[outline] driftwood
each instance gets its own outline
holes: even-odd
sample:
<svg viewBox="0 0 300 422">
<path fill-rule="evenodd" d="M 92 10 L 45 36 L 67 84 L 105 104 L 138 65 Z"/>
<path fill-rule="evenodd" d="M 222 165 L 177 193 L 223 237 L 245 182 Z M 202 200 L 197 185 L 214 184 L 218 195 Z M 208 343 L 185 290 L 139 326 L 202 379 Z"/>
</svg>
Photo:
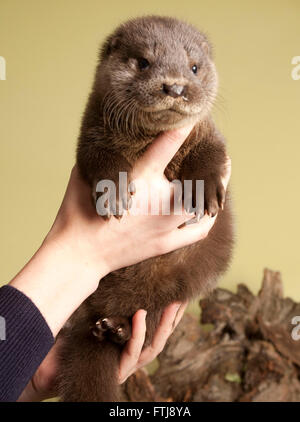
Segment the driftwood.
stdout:
<svg viewBox="0 0 300 422">
<path fill-rule="evenodd" d="M 194 316 L 186 314 L 170 338 L 164 350 L 158 357 L 159 367 L 153 375 L 149 376 L 145 370 L 139 371 L 128 380 L 124 387 L 125 399 L 131 401 L 253 401 L 300 401 L 300 340 L 292 339 L 292 331 L 295 327 L 292 323 L 293 316 L 300 316 L 300 305 L 288 298 L 283 298 L 283 289 L 280 273 L 265 270 L 261 290 L 255 297 L 245 285 L 239 285 L 236 294 L 223 289 L 218 289 L 208 298 L 200 300 L 201 314 L 201 322 Z"/>
</svg>

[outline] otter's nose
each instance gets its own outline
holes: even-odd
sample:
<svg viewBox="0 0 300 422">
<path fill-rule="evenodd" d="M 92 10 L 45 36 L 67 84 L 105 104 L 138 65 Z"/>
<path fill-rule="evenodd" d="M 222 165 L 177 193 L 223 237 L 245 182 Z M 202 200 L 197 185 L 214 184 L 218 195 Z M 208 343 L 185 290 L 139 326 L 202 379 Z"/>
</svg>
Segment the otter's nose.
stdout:
<svg viewBox="0 0 300 422">
<path fill-rule="evenodd" d="M 167 95 L 172 96 L 170 97 L 176 98 L 183 95 L 184 93 L 184 88 L 186 87 L 179 85 L 175 84 L 171 85 L 163 84 L 163 92 Z"/>
</svg>

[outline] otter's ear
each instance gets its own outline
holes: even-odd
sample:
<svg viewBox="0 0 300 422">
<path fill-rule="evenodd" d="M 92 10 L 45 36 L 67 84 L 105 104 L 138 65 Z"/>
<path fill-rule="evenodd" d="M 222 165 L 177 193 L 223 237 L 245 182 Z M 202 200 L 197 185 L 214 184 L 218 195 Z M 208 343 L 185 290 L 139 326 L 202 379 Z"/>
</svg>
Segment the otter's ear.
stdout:
<svg viewBox="0 0 300 422">
<path fill-rule="evenodd" d="M 100 55 L 100 57 L 102 60 L 109 57 L 110 54 L 116 49 L 117 49 L 120 43 L 120 39 L 119 36 L 112 34 L 114 35 L 109 36 L 106 40 L 101 48 Z"/>
<path fill-rule="evenodd" d="M 204 34 L 202 34 L 202 39 L 200 45 L 202 50 L 207 56 L 212 57 L 213 51 L 212 47 L 209 41 L 208 40 L 207 36 Z"/>
<path fill-rule="evenodd" d="M 207 41 L 203 41 L 201 44 L 201 48 L 206 55 L 210 55 L 210 47 Z"/>
</svg>

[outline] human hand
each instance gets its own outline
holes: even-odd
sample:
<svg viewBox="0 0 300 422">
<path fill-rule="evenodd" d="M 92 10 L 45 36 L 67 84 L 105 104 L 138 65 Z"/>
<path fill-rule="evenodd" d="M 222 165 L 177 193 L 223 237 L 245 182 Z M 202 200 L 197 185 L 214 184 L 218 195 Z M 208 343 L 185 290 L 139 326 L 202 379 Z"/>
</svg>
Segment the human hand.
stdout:
<svg viewBox="0 0 300 422">
<path fill-rule="evenodd" d="M 57 334 L 67 320 L 83 301 L 97 289 L 100 279 L 114 270 L 131 265 L 155 256 L 167 253 L 205 238 L 216 220 L 205 214 L 199 223 L 179 228 L 192 218 L 183 211 L 180 215 L 134 215 L 127 213 L 120 221 L 115 218 L 105 221 L 98 216 L 91 200 L 91 189 L 79 176 L 78 170 L 75 166 L 72 171 L 66 193 L 54 223 L 40 248 L 27 264 L 9 284 L 20 290 L 32 300 L 45 318 L 54 336 Z M 133 178 L 141 178 L 149 184 L 155 182 L 160 191 L 169 198 L 170 184 L 163 174 L 166 166 L 189 134 L 191 127 L 184 128 L 163 133 L 152 143 L 146 152 L 138 161 L 133 170 Z M 146 200 L 145 192 L 139 189 L 134 196 L 136 200 Z M 230 176 L 230 160 L 228 160 L 228 170 L 223 181 L 226 187 Z"/>
<path fill-rule="evenodd" d="M 119 384 L 123 383 L 131 375 L 138 369 L 148 364 L 156 358 L 158 354 L 162 351 L 168 338 L 172 333 L 180 321 L 183 315 L 187 305 L 187 303 L 173 303 L 165 308 L 164 312 L 151 344 L 142 350 L 145 338 L 146 330 L 146 311 L 140 310 L 136 312 L 132 319 L 132 334 L 123 351 L 121 357 L 119 372 Z"/>
<path fill-rule="evenodd" d="M 157 356 L 163 349 L 168 338 L 172 333 L 184 314 L 187 304 L 173 303 L 165 309 L 151 345 L 142 350 L 145 338 L 146 328 L 146 312 L 143 310 L 138 310 L 132 318 L 132 335 L 122 352 L 119 369 L 119 384 L 123 383 L 131 375 L 138 369 L 148 364 L 157 357 Z M 56 387 L 56 382 L 59 371 L 58 362 L 58 356 L 61 339 L 59 337 L 55 344 L 46 357 L 21 395 L 18 400 L 22 402 L 36 401 L 40 401 L 59 396 Z"/>
<path fill-rule="evenodd" d="M 194 224 L 183 228 L 178 228 L 191 219 L 191 214 L 187 215 L 183 209 L 181 215 L 162 215 L 160 208 L 159 215 L 143 214 L 137 215 L 130 211 L 124 215 L 120 221 L 114 218 L 105 221 L 97 215 L 91 201 L 91 190 L 80 177 L 76 166 L 72 172 L 65 197 L 53 227 L 47 238 L 62 242 L 65 247 L 69 245 L 74 257 L 77 253 L 78 259 L 84 258 L 91 267 L 97 268 L 100 276 L 120 268 L 131 265 L 151 257 L 164 254 L 205 238 L 214 223 L 215 219 L 205 215 L 198 224 Z M 173 186 L 164 175 L 165 168 L 186 138 L 192 127 L 186 127 L 181 129 L 166 132 L 159 136 L 150 146 L 145 153 L 137 162 L 130 177 L 138 182 L 142 180 L 144 189 L 138 189 L 133 197 L 133 204 L 150 203 L 149 195 L 154 186 L 162 201 L 169 199 Z M 224 179 L 224 185 L 227 186 L 230 175 L 230 165 Z"/>
</svg>

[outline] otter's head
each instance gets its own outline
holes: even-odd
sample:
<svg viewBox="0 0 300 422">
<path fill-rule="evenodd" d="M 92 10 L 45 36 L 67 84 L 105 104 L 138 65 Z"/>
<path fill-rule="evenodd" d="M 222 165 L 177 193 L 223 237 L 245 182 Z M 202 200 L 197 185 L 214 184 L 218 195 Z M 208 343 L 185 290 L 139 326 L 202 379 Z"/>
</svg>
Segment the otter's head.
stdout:
<svg viewBox="0 0 300 422">
<path fill-rule="evenodd" d="M 208 113 L 215 98 L 217 87 L 217 75 L 211 55 L 211 48 L 205 36 L 192 26 L 173 18 L 154 16 L 150 16 L 131 20 L 121 25 L 106 41 L 102 47 L 99 66 L 96 77 L 96 88 L 103 95 L 104 117 L 110 127 L 128 133 L 138 125 L 140 130 L 145 133 L 150 132 L 156 132 L 182 126 L 191 121 L 197 121 L 203 119 Z"/>
</svg>

